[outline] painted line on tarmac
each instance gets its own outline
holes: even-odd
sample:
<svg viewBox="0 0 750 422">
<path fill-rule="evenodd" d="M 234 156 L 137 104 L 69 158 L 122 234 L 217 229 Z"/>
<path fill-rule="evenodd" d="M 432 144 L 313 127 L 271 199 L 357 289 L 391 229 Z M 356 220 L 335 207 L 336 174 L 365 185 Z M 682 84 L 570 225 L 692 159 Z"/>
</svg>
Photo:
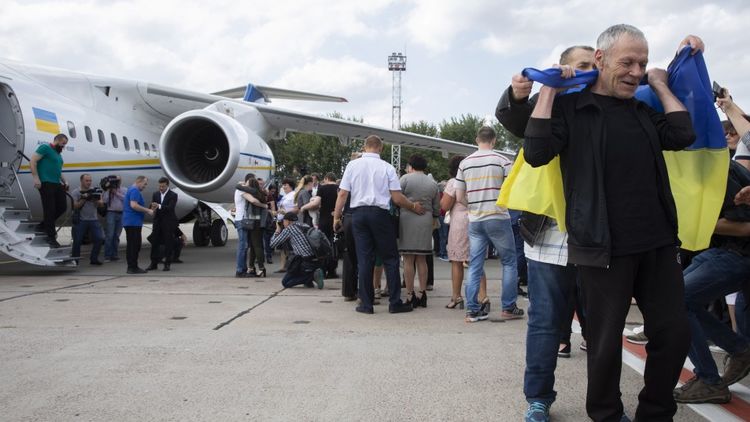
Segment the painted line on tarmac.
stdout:
<svg viewBox="0 0 750 422">
<path fill-rule="evenodd" d="M 732 399 L 729 403 L 721 405 L 717 404 L 688 404 L 687 406 L 700 415 L 711 421 L 743 421 L 750 420 L 750 389 L 741 384 L 737 383 L 729 387 L 733 394 Z M 640 374 L 644 375 L 646 354 L 645 347 L 641 345 L 630 344 L 623 336 L 623 355 L 622 359 L 624 363 Z M 693 366 L 687 359 L 685 365 L 681 372 L 679 384 L 680 386 L 694 376 L 692 372 Z"/>
<path fill-rule="evenodd" d="M 212 330 L 219 330 L 245 315 L 246 315 L 258 307 L 262 305 L 278 295 L 280 293 L 287 289 L 282 287 L 282 289 L 273 293 L 265 299 L 253 306 L 239 313 L 230 319 L 219 324 Z"/>
<path fill-rule="evenodd" d="M 7 298 L 0 299 L 0 302 L 3 302 L 34 295 L 50 293 L 62 290 L 78 287 L 95 284 L 101 282 L 110 281 L 121 277 L 123 276 L 115 276 L 106 279 L 98 280 L 66 286 L 47 290 L 26 293 L 19 295 Z"/>
<path fill-rule="evenodd" d="M 19 260 L 11 260 L 9 261 L 0 261 L 0 265 L 4 264 L 8 264 L 20 262 Z"/>
</svg>

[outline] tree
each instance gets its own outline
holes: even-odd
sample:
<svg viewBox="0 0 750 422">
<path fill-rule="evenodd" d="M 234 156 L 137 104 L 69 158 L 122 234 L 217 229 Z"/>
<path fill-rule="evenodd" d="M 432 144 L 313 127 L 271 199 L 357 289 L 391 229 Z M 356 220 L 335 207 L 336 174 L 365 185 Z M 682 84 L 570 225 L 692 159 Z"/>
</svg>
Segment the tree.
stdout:
<svg viewBox="0 0 750 422">
<path fill-rule="evenodd" d="M 341 176 L 346 165 L 349 161 L 352 152 L 361 150 L 362 141 L 353 141 L 345 145 L 336 137 L 304 133 L 297 133 L 289 132 L 284 140 L 273 140 L 268 143 L 273 153 L 276 161 L 276 178 L 281 179 L 285 177 L 291 177 L 297 179 L 302 176 L 317 172 L 322 176 L 328 172 L 333 172 L 337 177 Z M 330 117 L 353 121 L 362 122 L 362 118 L 353 118 L 345 119 L 338 113 L 333 113 Z"/>
<path fill-rule="evenodd" d="M 447 158 L 443 157 L 441 152 L 409 147 L 402 147 L 401 154 L 403 166 L 412 155 L 417 154 L 425 158 L 428 163 L 427 172 L 431 174 L 436 181 L 448 180 Z M 421 121 L 405 124 L 401 129 L 402 131 L 434 137 L 438 137 L 438 128 L 433 124 L 423 120 Z M 383 153 L 387 152 L 390 159 L 390 152 L 387 147 Z"/>
</svg>

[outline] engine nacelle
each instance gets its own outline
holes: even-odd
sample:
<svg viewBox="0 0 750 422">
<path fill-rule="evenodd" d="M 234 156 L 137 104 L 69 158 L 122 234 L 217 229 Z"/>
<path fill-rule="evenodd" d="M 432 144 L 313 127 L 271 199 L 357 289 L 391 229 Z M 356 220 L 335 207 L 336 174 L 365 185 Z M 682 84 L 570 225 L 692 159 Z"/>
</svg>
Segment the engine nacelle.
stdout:
<svg viewBox="0 0 750 422">
<path fill-rule="evenodd" d="M 213 110 L 204 109 L 185 112 L 171 121 L 162 133 L 160 141 L 161 163 L 164 171 L 173 183 L 188 194 L 203 201 L 224 203 L 232 202 L 235 184 L 243 179 L 248 170 L 237 169 L 241 162 L 241 156 L 248 146 L 265 143 L 255 132 L 247 129 L 233 118 Z"/>
</svg>

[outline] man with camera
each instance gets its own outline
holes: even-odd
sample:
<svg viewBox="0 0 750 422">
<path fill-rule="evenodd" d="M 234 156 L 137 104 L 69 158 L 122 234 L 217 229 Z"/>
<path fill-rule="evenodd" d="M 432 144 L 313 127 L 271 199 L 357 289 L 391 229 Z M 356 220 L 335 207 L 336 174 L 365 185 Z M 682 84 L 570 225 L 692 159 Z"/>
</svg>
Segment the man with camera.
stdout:
<svg viewBox="0 0 750 422">
<path fill-rule="evenodd" d="M 102 232 L 102 228 L 98 220 L 97 209 L 106 206 L 102 200 L 102 190 L 97 187 L 92 187 L 92 178 L 90 174 L 82 174 L 80 178 L 80 188 L 74 190 L 71 194 L 73 201 L 73 240 L 72 255 L 77 261 L 80 256 L 80 250 L 81 244 L 86 233 L 88 233 L 92 241 L 92 247 L 90 257 L 90 265 L 99 265 L 103 264 L 98 259 L 99 251 L 104 238 Z"/>
<path fill-rule="evenodd" d="M 122 224 L 123 202 L 126 191 L 121 185 L 121 177 L 116 175 L 109 175 L 102 179 L 101 186 L 104 191 L 102 198 L 107 210 L 106 215 L 104 250 L 104 262 L 119 260 L 118 251 L 120 236 L 123 228 Z"/>
</svg>

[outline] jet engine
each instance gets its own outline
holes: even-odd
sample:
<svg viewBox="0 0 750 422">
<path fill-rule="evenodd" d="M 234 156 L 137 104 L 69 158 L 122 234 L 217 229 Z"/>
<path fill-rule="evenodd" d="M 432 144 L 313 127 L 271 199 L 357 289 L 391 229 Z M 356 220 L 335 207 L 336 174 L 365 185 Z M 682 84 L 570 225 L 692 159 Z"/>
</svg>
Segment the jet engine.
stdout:
<svg viewBox="0 0 750 422">
<path fill-rule="evenodd" d="M 237 170 L 242 161 L 241 153 L 250 145 L 266 144 L 255 132 L 247 129 L 232 117 L 213 110 L 203 109 L 185 112 L 171 121 L 164 130 L 160 138 L 161 162 L 164 171 L 173 183 L 191 196 L 204 201 L 222 203 L 232 202 L 235 184 L 243 178 L 247 170 Z"/>
</svg>

